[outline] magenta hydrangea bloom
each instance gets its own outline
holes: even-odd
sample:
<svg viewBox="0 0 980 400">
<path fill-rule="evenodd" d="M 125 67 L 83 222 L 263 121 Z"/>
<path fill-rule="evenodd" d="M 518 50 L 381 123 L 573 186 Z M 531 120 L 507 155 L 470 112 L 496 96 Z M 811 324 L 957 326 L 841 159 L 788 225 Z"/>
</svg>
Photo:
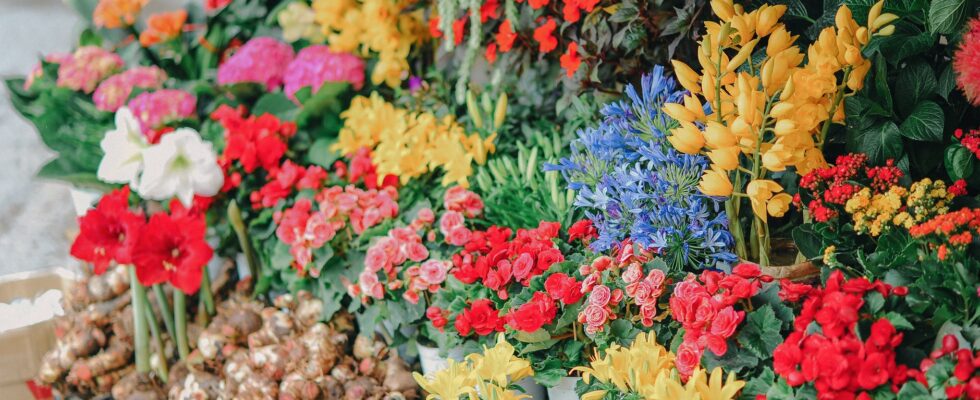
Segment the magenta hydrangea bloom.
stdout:
<svg viewBox="0 0 980 400">
<path fill-rule="evenodd" d="M 121 57 L 114 53 L 96 46 L 83 46 L 78 49 L 68 58 L 59 65 L 57 85 L 90 94 L 102 80 L 122 68 L 124 63 Z"/>
<path fill-rule="evenodd" d="M 93 100 L 97 108 L 104 111 L 114 112 L 124 105 L 134 88 L 151 89 L 160 89 L 167 78 L 166 72 L 155 66 L 148 67 L 136 67 L 110 77 L 98 85 L 93 95 Z"/>
<path fill-rule="evenodd" d="M 186 91 L 174 89 L 162 89 L 151 92 L 142 93 L 131 100 L 127 105 L 139 121 L 144 135 L 148 135 L 154 130 L 170 122 L 189 118 L 195 115 L 196 107 L 196 97 Z"/>
<path fill-rule="evenodd" d="M 312 87 L 314 94 L 326 82 L 349 82 L 357 89 L 362 88 L 365 77 L 365 62 L 360 58 L 352 54 L 332 51 L 325 45 L 314 45 L 302 49 L 294 60 L 289 64 L 284 77 L 284 90 L 287 96 L 295 100 L 295 93 L 306 86 Z"/>
<path fill-rule="evenodd" d="M 218 68 L 217 80 L 219 84 L 225 85 L 243 82 L 256 82 L 266 85 L 267 90 L 273 90 L 282 84 L 284 72 L 294 56 L 294 52 L 291 46 L 272 38 L 266 37 L 253 38 L 246 43 L 222 64 Z"/>
</svg>

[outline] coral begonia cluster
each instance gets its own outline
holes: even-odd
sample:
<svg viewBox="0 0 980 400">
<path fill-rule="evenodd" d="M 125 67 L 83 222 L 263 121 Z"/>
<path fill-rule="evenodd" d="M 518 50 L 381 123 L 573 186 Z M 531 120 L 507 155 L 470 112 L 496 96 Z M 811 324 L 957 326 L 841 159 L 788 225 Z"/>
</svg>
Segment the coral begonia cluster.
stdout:
<svg viewBox="0 0 980 400">
<path fill-rule="evenodd" d="M 975 105 L 980 105 L 980 18 L 973 18 L 967 24 L 966 29 L 962 37 L 959 42 L 959 47 L 954 55 L 953 62 L 953 68 L 956 73 L 956 81 L 958 86 L 963 92 L 968 100 Z"/>
<path fill-rule="evenodd" d="M 93 101 L 98 109 L 111 112 L 115 112 L 126 103 L 134 89 L 160 89 L 167 78 L 166 72 L 156 66 L 142 67 L 132 68 L 118 74 L 111 76 L 100 83 L 93 93 Z"/>
<path fill-rule="evenodd" d="M 128 102 L 128 106 L 139 121 L 143 133 L 148 136 L 149 143 L 155 143 L 159 138 L 159 133 L 153 133 L 158 129 L 173 122 L 185 119 L 194 118 L 196 114 L 197 98 L 192 94 L 183 90 L 173 89 L 161 89 L 155 91 L 141 93 Z"/>
<path fill-rule="evenodd" d="M 409 68 L 408 57 L 413 45 L 420 42 L 424 37 L 426 31 L 422 20 L 423 8 L 410 8 L 415 2 L 407 0 L 369 0 L 357 1 L 313 0 L 312 5 L 315 20 L 333 51 L 352 53 L 365 57 L 376 55 L 378 61 L 373 67 L 371 78 L 372 84 L 379 85 L 384 83 L 393 88 L 398 87 L 408 74 Z M 304 23 L 300 20 L 285 22 L 294 23 Z M 289 24 L 285 24 L 283 29 L 292 28 Z"/>
<path fill-rule="evenodd" d="M 326 45 L 314 45 L 302 49 L 288 66 L 284 76 L 284 91 L 286 95 L 295 100 L 295 93 L 305 87 L 309 87 L 314 94 L 327 82 L 349 82 L 357 91 L 363 86 L 365 65 L 364 60 L 350 53 L 334 52 Z"/>
<path fill-rule="evenodd" d="M 196 210 L 186 208 L 176 199 L 170 203 L 170 213 L 158 212 L 150 216 L 148 222 L 142 213 L 129 209 L 130 190 L 127 186 L 102 196 L 96 207 L 78 219 L 80 232 L 71 246 L 71 255 L 93 264 L 95 274 L 103 274 L 110 264 L 133 264 L 139 281 L 146 286 L 167 282 L 187 294 L 193 294 L 199 289 L 204 266 L 210 261 L 213 251 L 205 240 L 206 225 L 204 215 Z"/>
<path fill-rule="evenodd" d="M 71 56 L 60 60 L 58 71 L 57 86 L 87 93 L 92 93 L 101 81 L 123 68 L 124 62 L 120 56 L 110 51 L 94 46 L 81 46 Z"/>
<path fill-rule="evenodd" d="M 760 268 L 754 264 L 740 264 L 733 268 L 733 273 L 729 275 L 714 271 L 704 271 L 697 280 L 693 274 L 675 285 L 673 293 L 669 300 L 672 316 L 684 329 L 684 338 L 678 349 L 677 367 L 682 376 L 690 376 L 698 365 L 705 347 L 717 356 L 724 356 L 728 350 L 728 339 L 733 336 L 745 316 L 745 311 L 736 311 L 735 306 L 739 301 L 751 298 L 761 289 L 763 279 Z"/>
<path fill-rule="evenodd" d="M 294 58 L 294 52 L 291 46 L 269 37 L 257 37 L 248 41 L 218 67 L 217 76 L 218 83 L 224 85 L 249 82 L 262 84 L 267 90 L 271 91 L 282 85 L 287 67 Z"/>
<path fill-rule="evenodd" d="M 967 248 L 980 234 L 980 209 L 965 208 L 960 210 L 940 215 L 908 229 L 912 237 L 925 240 L 931 250 L 935 250 L 938 258 L 943 261 L 948 259 L 951 255 L 955 255 L 959 258 L 964 255 Z"/>
<path fill-rule="evenodd" d="M 421 208 L 408 226 L 391 228 L 385 236 L 374 240 L 366 253 L 363 271 L 359 274 L 357 285 L 348 285 L 348 290 L 354 298 L 360 297 L 365 304 L 371 299 L 382 300 L 388 292 L 396 291 L 401 292 L 401 297 L 412 304 L 418 304 L 422 293 L 436 293 L 446 280 L 452 264 L 446 260 L 432 259 L 427 245 L 443 242 L 459 246 L 470 238 L 470 230 L 466 227 L 464 218 L 475 218 L 482 215 L 484 205 L 478 195 L 456 185 L 445 193 L 443 203 L 446 208 L 442 213 L 436 227 L 436 215 L 431 208 Z M 441 329 L 444 323 L 436 327 Z M 431 312 L 441 315 L 436 310 Z"/>
<path fill-rule="evenodd" d="M 483 139 L 479 134 L 466 135 L 463 128 L 452 116 L 438 117 L 429 112 L 411 112 L 385 101 L 375 91 L 370 98 L 361 96 L 354 98 L 349 108 L 340 115 L 345 120 L 334 148 L 344 154 L 351 154 L 366 147 L 371 149 L 373 162 L 376 167 L 379 178 L 389 174 L 397 176 L 403 184 L 426 173 L 438 170 L 443 171 L 442 182 L 444 186 L 455 184 L 464 186 L 468 185 L 468 178 L 473 172 L 473 163 L 484 164 L 488 153 L 493 153 L 495 134 Z"/>
<path fill-rule="evenodd" d="M 352 185 L 327 187 L 319 192 L 315 198 L 317 209 L 313 209 L 314 201 L 307 198 L 297 200 L 293 206 L 274 214 L 274 220 L 277 225 L 276 234 L 281 241 L 290 247 L 290 253 L 293 257 L 293 265 L 302 275 L 307 273 L 316 278 L 320 272 L 319 268 L 308 268 L 313 262 L 313 251 L 322 247 L 331 240 L 343 229 L 349 228 L 355 234 L 360 234 L 366 229 L 398 215 L 397 191 L 390 187 L 379 190 L 363 190 Z"/>
<path fill-rule="evenodd" d="M 794 329 L 775 350 L 773 356 L 773 370 L 791 386 L 812 385 L 820 398 L 869 398 L 868 393 L 880 387 L 889 388 L 896 393 L 909 376 L 907 367 L 896 362 L 896 349 L 902 342 L 903 336 L 887 318 L 873 318 L 866 310 L 866 295 L 875 291 L 886 298 L 892 295 L 892 287 L 880 281 L 872 282 L 863 277 L 846 280 L 840 270 L 834 270 L 822 288 L 782 281 L 780 295 L 783 299 L 802 300 L 802 307 L 793 324 Z M 870 323 L 870 334 L 858 337 L 857 325 L 862 322 Z"/>
</svg>

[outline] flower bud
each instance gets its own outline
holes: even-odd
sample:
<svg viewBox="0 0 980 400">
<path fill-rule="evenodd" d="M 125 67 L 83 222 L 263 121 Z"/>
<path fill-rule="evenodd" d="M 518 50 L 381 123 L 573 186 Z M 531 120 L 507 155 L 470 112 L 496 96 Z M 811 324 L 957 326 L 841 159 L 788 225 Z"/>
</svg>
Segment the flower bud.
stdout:
<svg viewBox="0 0 980 400">
<path fill-rule="evenodd" d="M 740 151 L 737 146 L 732 146 L 728 147 L 715 149 L 708 152 L 708 157 L 715 166 L 726 171 L 730 171 L 736 169 L 739 164 L 739 157 Z"/>
<path fill-rule="evenodd" d="M 734 17 L 735 11 L 733 2 L 730 0 L 712 0 L 710 4 L 712 11 L 723 21 L 729 21 Z"/>
<path fill-rule="evenodd" d="M 498 129 L 502 126 L 505 121 L 506 114 L 508 105 L 508 97 L 507 93 L 502 93 L 498 99 L 495 107 L 494 116 L 494 128 Z"/>
<path fill-rule="evenodd" d="M 474 124 L 478 128 L 483 128 L 483 122 L 481 113 L 478 107 L 476 98 L 472 91 L 468 91 L 466 97 L 466 104 L 468 113 Z"/>
<path fill-rule="evenodd" d="M 731 195 L 734 189 L 732 184 L 726 172 L 714 166 L 712 169 L 706 171 L 702 176 L 699 184 L 699 188 L 702 193 L 708 196 L 727 197 Z"/>
<path fill-rule="evenodd" d="M 872 31 L 877 31 L 890 24 L 899 18 L 896 14 L 886 13 L 879 16 L 872 21 L 871 28 Z"/>
<path fill-rule="evenodd" d="M 729 128 L 716 121 L 709 121 L 706 126 L 704 133 L 705 142 L 708 147 L 712 149 L 717 149 L 736 145 L 736 139 Z"/>
<path fill-rule="evenodd" d="M 679 151 L 686 154 L 695 154 L 699 153 L 705 142 L 703 135 L 696 126 L 689 122 L 681 121 L 681 126 L 672 130 L 672 135 L 667 140 Z"/>
</svg>

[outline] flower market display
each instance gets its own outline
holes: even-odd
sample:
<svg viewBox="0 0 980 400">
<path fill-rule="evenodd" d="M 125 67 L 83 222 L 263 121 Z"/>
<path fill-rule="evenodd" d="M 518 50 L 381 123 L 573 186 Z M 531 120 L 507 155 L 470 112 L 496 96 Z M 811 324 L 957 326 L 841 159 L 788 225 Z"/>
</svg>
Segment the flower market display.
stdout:
<svg viewBox="0 0 980 400">
<path fill-rule="evenodd" d="M 61 398 L 222 399 L 576 399 L 597 400 L 980 399 L 980 172 L 980 3 L 968 0 L 906 1 L 548 0 L 209 0 L 155 13 L 144 10 L 150 0 L 73 0 L 87 23 L 72 53 L 43 55 L 28 75 L 5 80 L 13 105 L 56 155 L 37 174 L 98 195 L 78 223 L 70 254 L 82 262 L 86 276 L 64 295 L 66 314 L 55 321 L 57 344 L 44 358 L 34 384 L 50 386 Z"/>
</svg>

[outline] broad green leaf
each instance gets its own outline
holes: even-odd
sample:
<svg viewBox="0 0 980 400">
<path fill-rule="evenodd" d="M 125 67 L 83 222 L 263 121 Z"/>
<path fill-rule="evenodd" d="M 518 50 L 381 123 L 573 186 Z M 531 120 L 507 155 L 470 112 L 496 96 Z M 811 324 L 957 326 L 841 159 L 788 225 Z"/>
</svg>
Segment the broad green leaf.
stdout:
<svg viewBox="0 0 980 400">
<path fill-rule="evenodd" d="M 853 152 L 859 152 L 867 154 L 872 165 L 880 165 L 885 163 L 889 159 L 899 159 L 903 153 L 903 145 L 898 126 L 894 123 L 890 121 L 884 121 L 869 129 L 860 131 L 848 130 L 848 149 Z"/>
<path fill-rule="evenodd" d="M 957 32 L 961 27 L 966 18 L 969 13 L 971 0 L 933 0 L 929 9 L 928 16 L 928 25 L 930 31 L 936 33 L 951 34 Z"/>
<path fill-rule="evenodd" d="M 330 148 L 336 140 L 333 138 L 318 138 L 311 146 L 307 154 L 307 158 L 309 162 L 320 166 L 327 169 L 331 169 L 335 161 L 339 159 L 340 155 L 337 151 L 331 150 Z"/>
<path fill-rule="evenodd" d="M 813 226 L 810 224 L 805 224 L 795 228 L 792 232 L 792 236 L 800 252 L 808 259 L 815 259 L 821 257 L 823 248 L 823 242 L 819 236 L 813 230 Z"/>
<path fill-rule="evenodd" d="M 915 327 L 901 314 L 897 312 L 891 311 L 893 312 L 888 312 L 885 316 L 889 321 L 896 329 L 905 330 L 911 330 Z"/>
<path fill-rule="evenodd" d="M 932 101 L 926 100 L 916 105 L 912 112 L 900 126 L 900 131 L 902 135 L 911 139 L 930 142 L 938 142 L 942 140 L 943 135 L 944 121 L 945 121 L 943 112 L 939 105 Z"/>
<path fill-rule="evenodd" d="M 769 357 L 774 349 L 782 342 L 782 336 L 780 335 L 781 321 L 777 319 L 773 310 L 769 305 L 765 305 L 749 313 L 748 313 L 738 335 L 738 343 L 752 352 L 758 357 L 764 359 Z"/>
<path fill-rule="evenodd" d="M 765 395 L 776 380 L 776 376 L 770 367 L 767 366 L 763 368 L 762 372 L 749 379 L 741 393 L 741 399 L 754 399 L 759 395 Z"/>
<path fill-rule="evenodd" d="M 882 53 L 887 55 L 887 61 L 893 65 L 897 65 L 908 58 L 925 52 L 933 48 L 936 41 L 936 35 L 926 32 L 914 36 L 902 35 L 897 34 L 881 42 L 880 47 Z"/>
<path fill-rule="evenodd" d="M 937 85 L 937 94 L 947 100 L 949 95 L 956 87 L 956 78 L 955 73 L 952 68 L 952 64 L 948 64 L 940 75 Z"/>
<path fill-rule="evenodd" d="M 281 92 L 271 92 L 260 97 L 251 110 L 252 115 L 272 114 L 281 119 L 290 120 L 295 117 L 292 112 L 298 109 L 297 105 L 290 100 L 286 95 Z"/>
<path fill-rule="evenodd" d="M 900 70 L 895 86 L 894 97 L 896 107 L 901 116 L 908 115 L 920 101 L 928 98 L 936 93 L 938 85 L 935 75 L 931 67 L 925 63 L 921 62 L 915 62 Z"/>
<path fill-rule="evenodd" d="M 527 343 L 533 343 L 547 341 L 551 339 L 551 335 L 544 329 L 542 328 L 530 333 L 521 331 L 516 331 L 515 338 L 520 341 Z"/>
<path fill-rule="evenodd" d="M 970 150 L 959 144 L 954 144 L 946 148 L 944 162 L 946 170 L 951 179 L 955 180 L 968 178 L 972 175 L 974 170 L 975 156 Z"/>
<path fill-rule="evenodd" d="M 933 398 L 928 390 L 920 383 L 914 380 L 908 380 L 897 394 L 897 400 L 933 400 Z"/>
</svg>

